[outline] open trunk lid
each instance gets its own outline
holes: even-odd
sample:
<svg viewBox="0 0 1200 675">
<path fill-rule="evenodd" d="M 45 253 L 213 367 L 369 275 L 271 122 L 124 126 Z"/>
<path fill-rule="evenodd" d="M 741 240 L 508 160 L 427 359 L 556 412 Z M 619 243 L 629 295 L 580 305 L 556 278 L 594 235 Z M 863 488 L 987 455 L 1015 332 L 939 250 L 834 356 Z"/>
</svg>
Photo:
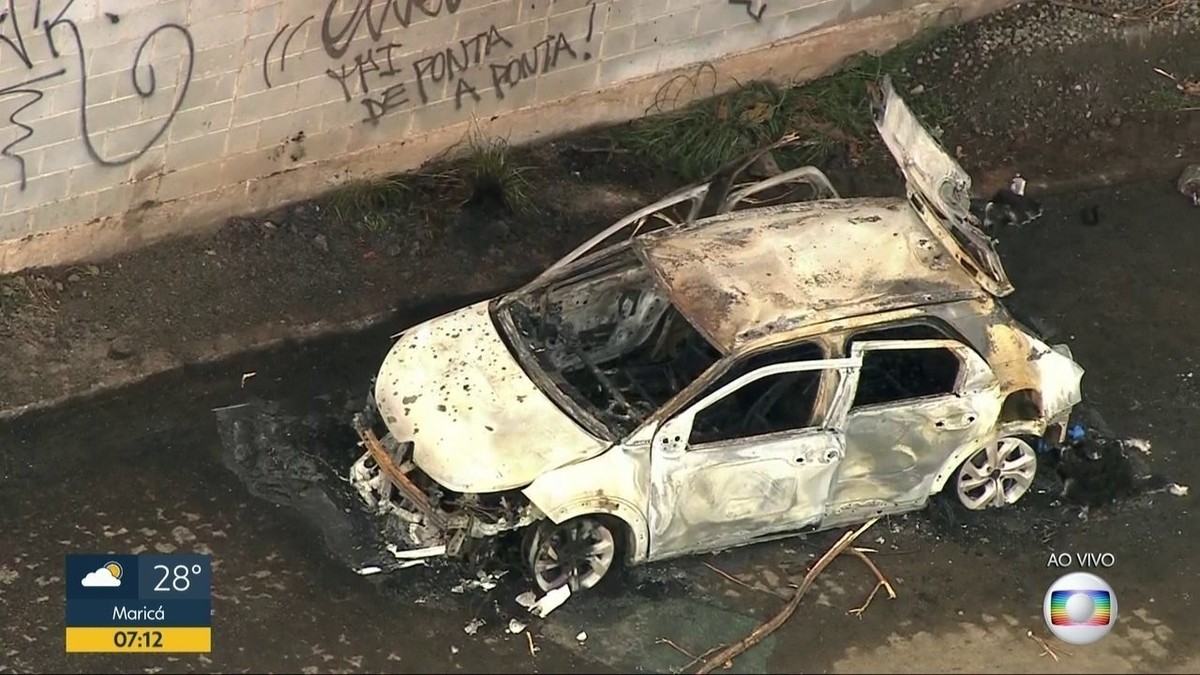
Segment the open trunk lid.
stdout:
<svg viewBox="0 0 1200 675">
<path fill-rule="evenodd" d="M 962 266 L 991 294 L 1002 297 L 1012 293 L 1014 289 L 1004 270 L 992 240 L 979 228 L 977 219 L 970 211 L 971 178 L 920 123 L 893 87 L 890 78 L 885 76 L 880 82 L 872 101 L 876 127 L 905 176 L 910 200 L 932 232 Z"/>
</svg>

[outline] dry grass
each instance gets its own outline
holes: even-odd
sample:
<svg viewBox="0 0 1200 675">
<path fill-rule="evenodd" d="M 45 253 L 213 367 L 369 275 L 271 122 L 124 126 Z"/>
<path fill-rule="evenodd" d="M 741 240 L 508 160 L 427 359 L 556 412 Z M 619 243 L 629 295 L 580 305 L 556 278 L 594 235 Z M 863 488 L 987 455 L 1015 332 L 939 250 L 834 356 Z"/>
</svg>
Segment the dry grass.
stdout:
<svg viewBox="0 0 1200 675">
<path fill-rule="evenodd" d="M 34 336 L 42 333 L 47 323 L 53 320 L 56 313 L 55 293 L 57 288 L 53 281 L 42 277 L 19 275 L 0 278 L 0 335 L 10 336 L 17 335 Z"/>
</svg>

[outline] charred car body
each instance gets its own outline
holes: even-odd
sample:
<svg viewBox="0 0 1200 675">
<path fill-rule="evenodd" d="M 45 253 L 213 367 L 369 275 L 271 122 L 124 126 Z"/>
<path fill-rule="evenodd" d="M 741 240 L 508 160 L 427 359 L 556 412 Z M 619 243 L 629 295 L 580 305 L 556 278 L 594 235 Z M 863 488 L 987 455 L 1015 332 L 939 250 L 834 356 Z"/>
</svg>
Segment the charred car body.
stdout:
<svg viewBox="0 0 1200 675">
<path fill-rule="evenodd" d="M 622 220 L 513 293 L 414 326 L 400 336 L 377 374 L 368 411 L 355 419 L 365 451 L 351 469 L 351 481 L 367 504 L 383 518 L 402 555 L 457 555 L 505 531 L 524 530 L 522 558 L 541 589 L 592 587 L 616 564 L 635 564 L 823 529 L 916 509 L 943 490 L 969 509 L 1003 506 L 1021 499 L 1034 479 L 1037 438 L 1060 443 L 1084 373 L 1064 346 L 1050 347 L 1012 318 L 998 299 L 1013 291 L 992 245 L 969 210 L 970 178 L 923 129 L 885 79 L 875 97 L 877 127 L 908 179 L 905 198 L 840 199 L 825 176 L 811 166 L 743 185 L 734 179 L 754 158 L 702 186 L 689 187 Z M 762 205 L 803 188 L 813 193 L 802 202 Z"/>
</svg>

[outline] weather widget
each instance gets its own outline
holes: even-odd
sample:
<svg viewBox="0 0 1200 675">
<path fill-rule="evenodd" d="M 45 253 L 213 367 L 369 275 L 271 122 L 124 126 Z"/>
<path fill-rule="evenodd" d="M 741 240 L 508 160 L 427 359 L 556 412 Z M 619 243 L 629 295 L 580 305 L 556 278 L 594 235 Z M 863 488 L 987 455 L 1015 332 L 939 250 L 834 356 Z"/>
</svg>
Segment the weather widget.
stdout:
<svg viewBox="0 0 1200 675">
<path fill-rule="evenodd" d="M 148 555 L 86 555 L 66 556 L 66 652 L 211 652 L 211 556 L 194 554 Z"/>
</svg>

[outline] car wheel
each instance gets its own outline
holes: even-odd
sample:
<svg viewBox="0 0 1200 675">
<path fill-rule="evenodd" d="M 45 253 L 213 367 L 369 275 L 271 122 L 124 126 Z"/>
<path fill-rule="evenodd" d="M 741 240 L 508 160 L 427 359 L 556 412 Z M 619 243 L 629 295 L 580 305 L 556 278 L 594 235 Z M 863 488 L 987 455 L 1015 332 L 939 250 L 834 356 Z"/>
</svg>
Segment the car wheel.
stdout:
<svg viewBox="0 0 1200 675">
<path fill-rule="evenodd" d="M 967 509 L 974 510 L 1011 505 L 1025 495 L 1032 485 L 1037 468 L 1037 456 L 1032 446 L 1021 438 L 1010 437 L 994 440 L 967 458 L 957 471 L 955 481 L 959 500 Z"/>
<path fill-rule="evenodd" d="M 573 592 L 594 588 L 604 580 L 621 564 L 622 536 L 621 528 L 610 519 L 597 516 L 581 516 L 559 524 L 544 520 L 533 526 L 525 538 L 525 560 L 529 573 L 541 591 L 546 592 L 568 585 Z"/>
</svg>

